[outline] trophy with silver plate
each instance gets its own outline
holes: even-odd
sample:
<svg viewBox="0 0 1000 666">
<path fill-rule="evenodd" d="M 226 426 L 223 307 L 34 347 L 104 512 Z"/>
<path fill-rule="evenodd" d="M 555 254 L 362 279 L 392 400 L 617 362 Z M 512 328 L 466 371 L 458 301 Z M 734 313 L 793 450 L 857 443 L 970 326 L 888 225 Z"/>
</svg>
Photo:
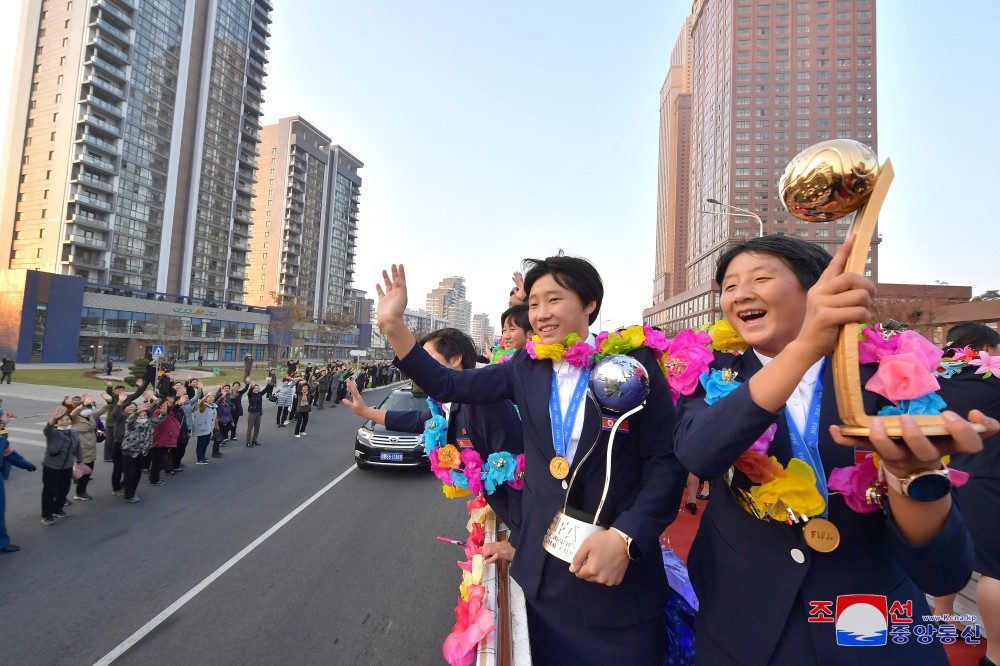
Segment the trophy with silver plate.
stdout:
<svg viewBox="0 0 1000 666">
<path fill-rule="evenodd" d="M 600 519 L 610 485 L 614 440 L 619 428 L 629 417 L 643 409 L 649 390 L 649 377 L 645 367 L 633 357 L 626 355 L 612 355 L 599 362 L 593 369 L 589 387 L 591 395 L 602 409 L 618 415 L 611 428 L 607 446 L 604 487 L 596 512 L 589 521 L 571 517 L 570 512 L 576 515 L 590 515 L 568 506 L 573 483 L 582 464 L 578 465 L 568 485 L 563 509 L 556 514 L 543 539 L 543 548 L 553 556 L 570 563 L 586 538 L 599 531 L 609 529 L 609 525 L 602 524 Z M 584 459 L 593 451 L 593 446 Z"/>
</svg>

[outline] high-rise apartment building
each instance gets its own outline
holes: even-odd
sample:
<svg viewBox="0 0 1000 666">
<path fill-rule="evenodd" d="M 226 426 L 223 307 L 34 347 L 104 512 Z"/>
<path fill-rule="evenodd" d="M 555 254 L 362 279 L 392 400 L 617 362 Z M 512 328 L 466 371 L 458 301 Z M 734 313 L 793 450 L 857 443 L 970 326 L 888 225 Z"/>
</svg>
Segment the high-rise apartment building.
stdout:
<svg viewBox="0 0 1000 666">
<path fill-rule="evenodd" d="M 180 297 L 197 302 L 244 302 L 259 123 L 272 6 L 270 0 L 24 0 L 4 158 L 0 215 L 0 266 L 76 276 L 117 293 L 137 292 Z"/>
<path fill-rule="evenodd" d="M 818 142 L 839 138 L 855 139 L 876 150 L 875 0 L 695 0 L 675 45 L 661 97 L 660 154 L 653 306 L 645 311 L 644 320 L 672 332 L 688 326 L 698 326 L 719 319 L 718 286 L 712 282 L 717 259 L 727 247 L 760 233 L 795 235 L 834 252 L 845 239 L 850 219 L 808 224 L 788 214 L 778 198 L 778 182 L 788 162 L 803 149 Z M 877 278 L 877 240 L 870 250 L 868 275 Z M 762 220 L 708 203 L 707 198 L 750 211 Z"/>
<path fill-rule="evenodd" d="M 314 318 L 352 316 L 358 308 L 353 295 L 353 275 L 361 178 L 358 171 L 364 164 L 340 146 L 332 145 L 331 139 L 298 115 L 262 128 L 258 174 L 259 180 L 254 205 L 247 303 L 266 307 L 275 303 L 272 294 L 285 299 L 293 299 L 308 310 Z"/>
<path fill-rule="evenodd" d="M 479 353 L 488 354 L 492 347 L 496 334 L 495 328 L 489 324 L 489 315 L 485 313 L 472 315 L 471 330 L 470 336 Z"/>
<path fill-rule="evenodd" d="M 471 334 L 471 303 L 465 298 L 466 294 L 465 280 L 461 277 L 454 276 L 443 279 L 437 288 L 433 289 L 426 297 L 426 309 L 430 315 L 448 320 L 450 326 L 458 329 L 467 334 Z"/>
</svg>

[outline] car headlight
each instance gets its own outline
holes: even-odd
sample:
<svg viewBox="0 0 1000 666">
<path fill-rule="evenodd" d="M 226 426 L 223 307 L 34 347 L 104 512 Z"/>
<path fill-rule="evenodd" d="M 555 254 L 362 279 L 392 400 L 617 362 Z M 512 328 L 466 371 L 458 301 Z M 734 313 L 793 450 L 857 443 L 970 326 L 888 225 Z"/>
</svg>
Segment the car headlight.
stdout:
<svg viewBox="0 0 1000 666">
<path fill-rule="evenodd" d="M 368 430 L 364 428 L 360 428 L 358 431 L 358 437 L 365 440 L 370 441 L 371 437 L 373 436 L 373 432 Z"/>
</svg>

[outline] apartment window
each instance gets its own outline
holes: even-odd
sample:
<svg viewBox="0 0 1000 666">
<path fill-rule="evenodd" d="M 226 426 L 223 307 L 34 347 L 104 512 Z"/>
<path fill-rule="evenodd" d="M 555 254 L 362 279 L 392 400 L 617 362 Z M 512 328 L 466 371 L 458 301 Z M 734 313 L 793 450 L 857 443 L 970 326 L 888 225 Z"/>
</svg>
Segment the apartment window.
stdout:
<svg viewBox="0 0 1000 666">
<path fill-rule="evenodd" d="M 71 22 L 72 21 L 68 19 L 64 21 L 64 28 L 67 29 L 70 27 Z"/>
<path fill-rule="evenodd" d="M 65 62 L 66 60 L 65 56 L 61 56 L 59 60 L 59 65 L 61 66 L 65 66 Z"/>
<path fill-rule="evenodd" d="M 57 103 L 61 102 L 61 93 L 58 93 L 55 98 L 55 102 Z"/>
<path fill-rule="evenodd" d="M 49 189 L 48 191 L 47 189 L 43 191 L 43 199 L 47 199 L 49 194 Z M 44 218 L 44 213 L 43 216 Z"/>
<path fill-rule="evenodd" d="M 63 82 L 63 74 L 62 76 L 61 74 L 57 76 L 57 84 L 62 84 Z"/>
<path fill-rule="evenodd" d="M 62 47 L 67 47 L 68 45 L 68 38 L 63 38 L 62 43 L 61 42 Z"/>
</svg>

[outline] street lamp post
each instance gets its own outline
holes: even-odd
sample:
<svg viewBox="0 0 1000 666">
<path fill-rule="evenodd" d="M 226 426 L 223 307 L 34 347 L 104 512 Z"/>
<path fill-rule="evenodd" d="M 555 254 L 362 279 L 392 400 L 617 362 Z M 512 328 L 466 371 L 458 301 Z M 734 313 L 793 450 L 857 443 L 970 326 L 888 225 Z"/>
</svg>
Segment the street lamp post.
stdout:
<svg viewBox="0 0 1000 666">
<path fill-rule="evenodd" d="M 90 345 L 91 354 L 92 358 L 92 369 L 96 369 L 96 362 L 95 345 Z"/>
<path fill-rule="evenodd" d="M 757 222 L 759 227 L 759 237 L 764 236 L 763 227 L 763 221 L 758 215 L 749 210 L 721 202 L 713 198 L 707 198 L 706 203 L 727 207 L 739 213 L 731 213 L 712 211 L 700 211 L 712 214 L 732 216 L 738 216 L 747 215 L 754 218 Z"/>
</svg>

